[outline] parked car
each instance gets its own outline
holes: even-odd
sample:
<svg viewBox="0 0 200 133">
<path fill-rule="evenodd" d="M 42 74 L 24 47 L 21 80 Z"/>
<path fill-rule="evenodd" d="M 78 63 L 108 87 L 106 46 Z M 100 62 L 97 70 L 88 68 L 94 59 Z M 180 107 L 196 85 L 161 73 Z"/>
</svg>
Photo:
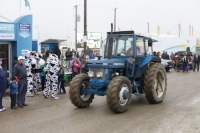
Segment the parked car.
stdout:
<svg viewBox="0 0 200 133">
<path fill-rule="evenodd" d="M 193 53 L 191 51 L 187 51 L 187 56 L 189 60 L 188 66 L 189 64 L 191 70 L 193 67 Z M 184 54 L 186 51 L 178 51 L 178 53 L 179 53 L 181 58 L 183 58 Z"/>
<path fill-rule="evenodd" d="M 169 60 L 161 59 L 161 64 L 166 68 L 164 69 L 168 72 L 173 66 L 173 64 L 171 60 Z"/>
</svg>

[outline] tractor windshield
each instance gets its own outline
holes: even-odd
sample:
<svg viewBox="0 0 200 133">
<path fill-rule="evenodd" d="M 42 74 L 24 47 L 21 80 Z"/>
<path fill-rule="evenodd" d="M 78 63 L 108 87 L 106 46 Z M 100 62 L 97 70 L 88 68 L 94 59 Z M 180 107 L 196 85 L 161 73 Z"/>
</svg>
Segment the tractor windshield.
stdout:
<svg viewBox="0 0 200 133">
<path fill-rule="evenodd" d="M 128 49 L 131 53 L 132 50 L 130 49 L 134 49 L 132 47 L 132 43 L 130 42 L 133 42 L 133 37 L 127 36 L 115 36 L 117 37 L 113 37 L 113 43 L 112 56 L 127 56 L 128 52 L 127 54 Z M 109 51 L 108 50 L 108 41 L 106 45 L 107 46 L 106 51 Z M 106 56 L 107 56 L 107 52 L 106 52 Z"/>
<path fill-rule="evenodd" d="M 113 37 L 113 43 L 112 56 L 133 56 L 133 36 L 117 36 Z M 143 55 L 145 52 L 143 38 L 141 37 L 137 37 L 136 44 L 137 51 L 137 55 Z M 107 41 L 105 54 L 107 58 L 108 43 L 110 42 Z M 144 44 L 147 45 L 147 42 Z"/>
</svg>

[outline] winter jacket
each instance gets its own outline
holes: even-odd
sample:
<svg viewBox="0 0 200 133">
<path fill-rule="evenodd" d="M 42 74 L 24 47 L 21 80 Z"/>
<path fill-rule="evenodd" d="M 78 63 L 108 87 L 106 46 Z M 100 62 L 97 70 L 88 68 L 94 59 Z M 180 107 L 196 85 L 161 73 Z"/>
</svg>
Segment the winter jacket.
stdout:
<svg viewBox="0 0 200 133">
<path fill-rule="evenodd" d="M 176 65 L 180 65 L 181 63 L 180 59 L 181 60 L 182 59 L 178 56 L 174 57 L 176 58 Z"/>
<path fill-rule="evenodd" d="M 1 83 L 0 88 L 0 92 L 6 91 L 6 90 L 8 87 L 8 82 L 7 77 L 8 79 L 8 74 L 3 67 L 1 70 L 0 68 L 0 81 Z"/>
<path fill-rule="evenodd" d="M 72 60 L 72 52 L 71 51 L 67 51 L 65 54 L 66 58 L 66 60 Z"/>
<path fill-rule="evenodd" d="M 10 82 L 10 94 L 17 94 L 18 88 L 18 83 L 14 82 Z"/>
<path fill-rule="evenodd" d="M 58 77 L 58 81 L 63 81 L 64 77 L 64 70 L 61 68 L 59 71 Z"/>
<path fill-rule="evenodd" d="M 81 65 L 80 61 L 75 61 L 77 62 L 73 61 L 70 66 L 72 68 L 73 72 L 77 73 L 77 71 L 78 73 Z"/>
</svg>

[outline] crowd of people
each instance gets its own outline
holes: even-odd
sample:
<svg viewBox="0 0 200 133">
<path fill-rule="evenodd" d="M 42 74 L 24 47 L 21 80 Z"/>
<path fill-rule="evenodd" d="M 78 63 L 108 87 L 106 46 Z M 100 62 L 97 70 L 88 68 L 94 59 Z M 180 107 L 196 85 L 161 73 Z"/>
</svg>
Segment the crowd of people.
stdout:
<svg viewBox="0 0 200 133">
<path fill-rule="evenodd" d="M 180 53 L 176 52 L 175 55 L 172 51 L 170 55 L 166 52 L 168 51 L 163 51 L 162 55 L 160 55 L 160 52 L 155 52 L 155 51 L 153 52 L 154 56 L 155 56 L 159 57 L 165 60 L 171 60 L 173 62 L 173 66 L 175 70 L 175 71 L 180 72 L 181 69 L 184 72 L 189 70 L 190 68 L 188 64 L 190 63 L 188 62 L 192 62 L 189 60 L 192 60 L 191 57 L 188 57 L 187 52 L 184 52 L 182 57 L 181 55 L 180 57 Z M 199 70 L 200 57 L 199 52 L 196 52 L 193 56 L 193 61 L 192 61 L 193 65 L 192 65 L 194 73 L 197 69 L 198 72 Z"/>
<path fill-rule="evenodd" d="M 98 55 L 92 51 L 88 58 L 84 53 L 80 55 L 80 54 L 73 49 L 68 48 L 68 50 L 65 54 L 66 58 L 66 68 L 61 67 L 60 58 L 61 54 L 59 49 L 56 46 L 51 53 L 48 49 L 44 55 L 33 51 L 30 51 L 23 56 L 14 56 L 14 60 L 12 65 L 13 67 L 13 72 L 12 74 L 7 70 L 2 67 L 2 58 L 0 58 L 0 81 L 3 83 L 0 87 L 0 112 L 1 112 L 7 109 L 2 106 L 2 99 L 7 89 L 10 88 L 10 100 L 11 98 L 10 108 L 13 109 L 22 108 L 29 105 L 26 102 L 26 97 L 34 97 L 34 95 L 39 95 L 38 91 L 41 84 L 43 96 L 45 99 L 49 97 L 51 92 L 51 98 L 56 100 L 60 98 L 56 95 L 62 94 L 66 94 L 66 89 L 65 91 L 64 83 L 68 81 L 68 77 L 65 73 L 65 68 L 67 72 L 73 72 L 73 77 L 82 72 L 82 73 L 89 72 L 85 64 L 90 59 L 96 59 Z M 12 75 L 11 82 L 9 83 L 8 77 Z"/>
</svg>

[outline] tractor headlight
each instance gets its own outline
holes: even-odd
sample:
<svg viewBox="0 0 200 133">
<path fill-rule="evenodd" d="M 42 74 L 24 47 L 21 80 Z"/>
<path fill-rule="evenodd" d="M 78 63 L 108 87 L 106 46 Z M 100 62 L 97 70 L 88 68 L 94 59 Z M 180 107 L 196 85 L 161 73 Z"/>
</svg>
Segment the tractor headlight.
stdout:
<svg viewBox="0 0 200 133">
<path fill-rule="evenodd" d="M 89 77 L 94 77 L 94 72 L 93 71 L 89 71 L 88 74 Z"/>
<path fill-rule="evenodd" d="M 103 77 L 103 73 L 101 72 L 97 72 L 96 75 L 96 77 Z"/>
</svg>

